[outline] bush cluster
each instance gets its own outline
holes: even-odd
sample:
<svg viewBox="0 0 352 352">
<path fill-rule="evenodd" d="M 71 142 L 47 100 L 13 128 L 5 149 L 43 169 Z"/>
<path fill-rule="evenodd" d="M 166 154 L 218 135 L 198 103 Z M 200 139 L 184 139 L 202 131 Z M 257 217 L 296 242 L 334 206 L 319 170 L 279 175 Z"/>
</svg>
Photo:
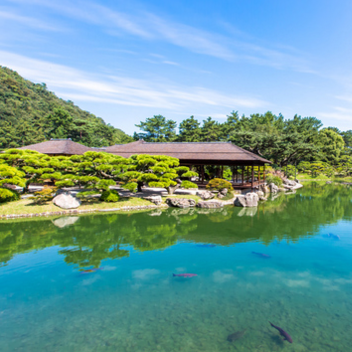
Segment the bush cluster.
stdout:
<svg viewBox="0 0 352 352">
<path fill-rule="evenodd" d="M 215 179 L 210 180 L 206 187 L 208 189 L 221 191 L 220 190 L 227 188 L 229 190 L 233 190 L 233 188 L 230 182 L 223 179 L 217 178 L 213 178 Z"/>
<path fill-rule="evenodd" d="M 106 202 L 118 202 L 120 197 L 119 196 L 118 192 L 114 190 L 104 190 L 101 195 L 100 200 Z"/>
</svg>

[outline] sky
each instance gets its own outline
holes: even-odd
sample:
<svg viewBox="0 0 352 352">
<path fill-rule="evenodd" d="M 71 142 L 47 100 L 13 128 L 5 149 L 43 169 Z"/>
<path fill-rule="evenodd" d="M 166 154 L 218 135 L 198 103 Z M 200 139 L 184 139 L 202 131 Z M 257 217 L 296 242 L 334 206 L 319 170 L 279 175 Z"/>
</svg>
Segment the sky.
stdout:
<svg viewBox="0 0 352 352">
<path fill-rule="evenodd" d="M 334 126 L 342 130 L 352 129 L 352 23 L 351 18 L 352 0 L 301 0 L 289 1 L 267 0 L 179 0 L 175 1 L 155 0 L 142 1 L 98 0 L 62 0 L 58 1 L 40 0 L 0 0 L 0 65 L 16 70 L 22 76 L 36 83 L 46 83 L 49 90 L 61 98 L 72 101 L 81 108 L 101 117 L 108 123 L 130 134 L 139 129 L 135 125 L 149 117 L 160 114 L 179 123 L 193 114 L 200 122 L 210 116 L 222 123 L 232 111 L 238 111 L 241 116 L 270 111 L 277 115 L 281 113 L 287 119 L 296 115 L 317 117 L 326 126 Z"/>
</svg>

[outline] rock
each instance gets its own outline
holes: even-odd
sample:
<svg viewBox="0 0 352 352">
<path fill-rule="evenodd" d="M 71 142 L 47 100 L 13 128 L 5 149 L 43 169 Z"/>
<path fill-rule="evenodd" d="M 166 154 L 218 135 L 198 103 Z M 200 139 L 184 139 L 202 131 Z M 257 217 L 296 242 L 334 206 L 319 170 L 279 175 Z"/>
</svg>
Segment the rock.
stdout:
<svg viewBox="0 0 352 352">
<path fill-rule="evenodd" d="M 259 200 L 261 201 L 265 201 L 268 199 L 265 197 L 259 197 Z"/>
<path fill-rule="evenodd" d="M 219 193 L 223 195 L 224 196 L 226 196 L 228 192 L 228 189 L 226 188 L 222 189 L 221 189 Z"/>
<path fill-rule="evenodd" d="M 264 197 L 264 195 L 265 195 L 263 191 L 257 191 L 256 194 L 258 195 L 259 199 L 260 197 Z"/>
<path fill-rule="evenodd" d="M 211 201 L 200 201 L 199 203 L 198 201 L 197 207 L 202 208 L 212 209 L 221 208 L 223 207 L 223 204 L 221 202 Z"/>
<path fill-rule="evenodd" d="M 221 199 L 225 197 L 225 195 L 223 195 L 223 194 L 219 192 L 217 196 L 220 200 Z"/>
<path fill-rule="evenodd" d="M 258 206 L 259 198 L 257 194 L 255 193 L 248 193 L 245 195 L 238 195 L 235 200 L 234 203 L 235 206 L 250 207 L 254 207 Z"/>
<path fill-rule="evenodd" d="M 275 183 L 270 183 L 272 184 L 269 184 L 270 193 L 275 194 L 279 192 L 279 187 L 274 184 Z"/>
<path fill-rule="evenodd" d="M 63 217 L 56 219 L 52 221 L 54 225 L 60 228 L 63 228 L 70 225 L 74 224 L 79 218 L 80 217 L 75 216 L 73 217 Z"/>
<path fill-rule="evenodd" d="M 283 184 L 289 186 L 293 187 L 296 186 L 297 183 L 295 181 L 287 179 L 283 179 Z"/>
<path fill-rule="evenodd" d="M 143 199 L 147 200 L 155 204 L 156 205 L 160 205 L 162 202 L 162 197 L 158 195 L 153 195 L 149 196 L 143 197 Z"/>
<path fill-rule="evenodd" d="M 57 206 L 64 209 L 73 209 L 77 208 L 81 205 L 81 201 L 78 199 L 69 194 L 65 193 L 63 193 L 58 195 L 53 199 L 53 203 Z"/>
<path fill-rule="evenodd" d="M 206 191 L 198 191 L 197 194 L 201 199 L 206 200 L 214 198 L 215 196 L 212 192 L 208 191 L 204 190 Z"/>
<path fill-rule="evenodd" d="M 332 181 L 326 181 L 326 184 L 332 184 Z"/>
<path fill-rule="evenodd" d="M 166 201 L 166 203 L 170 206 L 182 208 L 194 207 L 196 204 L 195 200 L 191 199 L 181 198 L 167 198 Z"/>
</svg>

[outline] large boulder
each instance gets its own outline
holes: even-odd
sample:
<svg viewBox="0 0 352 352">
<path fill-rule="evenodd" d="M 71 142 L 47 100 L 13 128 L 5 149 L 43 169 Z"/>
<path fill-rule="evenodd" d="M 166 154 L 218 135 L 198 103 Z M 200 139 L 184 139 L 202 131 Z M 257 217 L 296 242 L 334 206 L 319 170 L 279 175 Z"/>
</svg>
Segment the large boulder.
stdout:
<svg viewBox="0 0 352 352">
<path fill-rule="evenodd" d="M 53 198 L 53 203 L 57 206 L 64 209 L 73 209 L 77 208 L 81 205 L 81 201 L 75 197 L 70 194 L 66 193 L 62 193 Z"/>
<path fill-rule="evenodd" d="M 279 191 L 279 187 L 274 184 L 275 183 L 270 183 L 269 185 L 270 193 L 275 194 L 277 194 Z"/>
<path fill-rule="evenodd" d="M 248 193 L 245 195 L 238 195 L 235 200 L 234 203 L 235 206 L 248 207 L 254 207 L 258 206 L 259 198 L 257 194 L 255 193 Z"/>
<path fill-rule="evenodd" d="M 211 192 L 206 190 L 202 190 L 204 191 L 198 191 L 197 194 L 202 200 L 206 200 L 211 199 L 215 197 L 214 193 Z"/>
<path fill-rule="evenodd" d="M 199 201 L 197 205 L 197 207 L 202 208 L 212 209 L 221 208 L 223 207 L 223 204 L 221 202 L 211 201 Z"/>
<path fill-rule="evenodd" d="M 162 202 L 162 197 L 159 195 L 152 195 L 148 196 L 142 198 L 146 200 L 147 200 L 155 204 L 156 205 L 160 205 Z"/>
<path fill-rule="evenodd" d="M 194 199 L 178 198 L 168 198 L 167 197 L 166 202 L 169 206 L 183 208 L 193 207 L 197 204 L 196 203 Z"/>
</svg>

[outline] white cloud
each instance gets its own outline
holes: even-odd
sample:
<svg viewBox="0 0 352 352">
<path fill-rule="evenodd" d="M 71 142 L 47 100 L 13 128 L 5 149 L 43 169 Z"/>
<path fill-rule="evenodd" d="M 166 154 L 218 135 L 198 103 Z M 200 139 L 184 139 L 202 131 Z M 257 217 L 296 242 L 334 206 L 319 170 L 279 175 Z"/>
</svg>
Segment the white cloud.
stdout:
<svg viewBox="0 0 352 352">
<path fill-rule="evenodd" d="M 25 26 L 44 30 L 53 31 L 62 31 L 63 29 L 49 24 L 31 17 L 29 17 L 17 14 L 11 11 L 4 11 L 4 10 L 0 8 L 0 20 L 3 22 L 7 20 L 13 22 L 17 22 Z"/>
<path fill-rule="evenodd" d="M 45 82 L 50 90 L 54 91 L 61 97 L 72 100 L 85 101 L 144 107 L 172 109 L 179 109 L 192 107 L 196 104 L 230 108 L 237 107 L 256 107 L 265 106 L 267 103 L 259 99 L 231 95 L 200 87 L 187 87 L 155 80 L 147 80 L 116 76 L 96 75 L 62 65 L 34 59 L 4 51 L 0 51 L 0 60 L 1 64 L 17 71 L 23 76 L 36 82 Z"/>
<path fill-rule="evenodd" d="M 280 45 L 267 44 L 268 47 L 257 44 L 257 39 L 238 31 L 233 31 L 224 35 L 174 21 L 168 16 L 158 15 L 148 12 L 138 12 L 128 13 L 114 10 L 106 6 L 99 5 L 89 1 L 78 1 L 74 2 L 62 0 L 60 2 L 41 0 L 12 0 L 12 2 L 26 3 L 49 8 L 56 13 L 97 26 L 112 36 L 130 35 L 150 41 L 163 41 L 185 49 L 191 52 L 218 58 L 232 62 L 236 61 L 247 62 L 252 64 L 269 66 L 278 69 L 287 68 L 302 72 L 313 73 L 302 53 L 291 47 Z"/>
</svg>

